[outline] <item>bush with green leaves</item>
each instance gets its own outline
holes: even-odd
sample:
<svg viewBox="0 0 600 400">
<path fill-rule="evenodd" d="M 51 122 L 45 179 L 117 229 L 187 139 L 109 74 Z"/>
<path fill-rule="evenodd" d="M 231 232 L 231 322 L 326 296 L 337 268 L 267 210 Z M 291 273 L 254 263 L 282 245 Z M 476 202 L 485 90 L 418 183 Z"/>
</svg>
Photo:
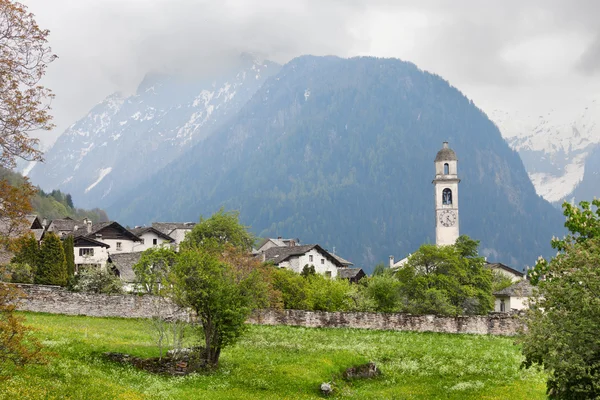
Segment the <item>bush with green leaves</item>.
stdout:
<svg viewBox="0 0 600 400">
<path fill-rule="evenodd" d="M 34 281 L 34 268 L 26 263 L 17 263 L 13 262 L 5 267 L 4 273 L 6 277 L 10 282 L 15 283 L 21 283 L 32 284 Z"/>
<path fill-rule="evenodd" d="M 105 268 L 100 268 L 92 266 L 84 267 L 80 269 L 75 277 L 73 287 L 73 291 L 102 294 L 119 294 L 123 293 L 123 285 L 121 279 L 110 270 L 110 264 Z"/>
<path fill-rule="evenodd" d="M 532 282 L 536 287 L 524 319 L 527 328 L 520 341 L 525 359 L 524 366 L 541 365 L 548 373 L 547 392 L 550 399 L 585 399 L 600 398 L 600 337 L 597 330 L 600 324 L 600 243 L 600 201 L 594 200 L 593 205 L 598 209 L 593 213 L 588 202 L 580 202 L 580 208 L 567 203 L 563 205 L 567 221 L 565 225 L 570 232 L 564 239 L 553 239 L 552 245 L 560 251 L 551 261 L 540 259 L 534 269 Z"/>
<path fill-rule="evenodd" d="M 370 299 L 371 299 L 374 305 L 374 311 L 383 312 L 399 312 L 402 306 L 401 301 L 402 297 L 400 291 L 401 284 L 391 273 L 383 272 L 370 278 L 369 278 L 364 295 Z"/>
</svg>

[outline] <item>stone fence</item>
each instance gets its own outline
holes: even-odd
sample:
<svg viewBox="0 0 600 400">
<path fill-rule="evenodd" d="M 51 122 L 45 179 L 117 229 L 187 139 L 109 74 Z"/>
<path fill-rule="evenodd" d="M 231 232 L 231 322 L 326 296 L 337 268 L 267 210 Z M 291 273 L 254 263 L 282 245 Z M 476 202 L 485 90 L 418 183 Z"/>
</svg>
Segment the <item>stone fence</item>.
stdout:
<svg viewBox="0 0 600 400">
<path fill-rule="evenodd" d="M 429 315 L 414 315 L 398 313 L 342 312 L 322 312 L 298 310 L 267 310 L 256 310 L 247 322 L 253 324 L 302 326 L 307 327 L 358 328 L 365 329 L 476 334 L 489 334 L 510 336 L 516 334 L 521 324 L 515 316 L 504 313 L 495 313 L 485 316 L 466 316 L 452 317 Z M 16 284 L 26 295 L 17 308 L 23 311 L 102 317 L 146 318 L 154 316 L 158 299 L 152 296 L 128 295 L 108 295 L 70 292 L 61 287 L 40 285 Z M 161 315 L 166 317 L 188 319 L 188 315 L 171 304 L 167 304 Z"/>
</svg>

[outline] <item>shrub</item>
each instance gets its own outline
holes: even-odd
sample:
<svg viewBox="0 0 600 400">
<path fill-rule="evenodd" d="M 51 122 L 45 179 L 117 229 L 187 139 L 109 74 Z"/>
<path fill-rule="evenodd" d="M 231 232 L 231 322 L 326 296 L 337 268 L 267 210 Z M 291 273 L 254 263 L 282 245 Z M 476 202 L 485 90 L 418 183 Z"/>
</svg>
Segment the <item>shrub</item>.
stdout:
<svg viewBox="0 0 600 400">
<path fill-rule="evenodd" d="M 401 286 L 399 281 L 389 273 L 381 273 L 370 278 L 365 293 L 366 296 L 374 302 L 374 307 L 375 311 L 384 312 L 395 312 L 400 311 L 401 304 L 400 287 Z"/>
<path fill-rule="evenodd" d="M 105 268 L 85 267 L 80 269 L 74 280 L 73 290 L 75 291 L 92 293 L 107 294 L 119 294 L 123 292 L 123 286 L 120 278 L 110 272 L 110 265 Z"/>
<path fill-rule="evenodd" d="M 14 283 L 25 283 L 30 284 L 34 282 L 34 270 L 29 264 L 25 263 L 15 263 L 13 262 L 7 266 L 5 272 L 7 276 L 7 280 Z"/>
</svg>

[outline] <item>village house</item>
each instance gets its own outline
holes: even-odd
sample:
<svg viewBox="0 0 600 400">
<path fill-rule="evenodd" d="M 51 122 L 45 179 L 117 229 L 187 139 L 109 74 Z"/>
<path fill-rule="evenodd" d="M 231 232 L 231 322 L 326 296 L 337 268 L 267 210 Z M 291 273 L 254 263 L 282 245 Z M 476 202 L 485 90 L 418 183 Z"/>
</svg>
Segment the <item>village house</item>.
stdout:
<svg viewBox="0 0 600 400">
<path fill-rule="evenodd" d="M 173 238 L 166 234 L 153 227 L 137 227 L 128 230 L 141 239 L 141 242 L 134 246 L 136 252 L 140 252 L 155 247 L 159 247 L 165 245 L 170 245 L 175 243 L 175 240 Z"/>
<path fill-rule="evenodd" d="M 38 242 L 39 243 L 42 239 L 45 232 L 43 223 L 37 215 L 29 214 L 24 217 L 23 221 L 17 222 L 6 220 L 0 220 L 0 235 L 9 238 L 14 239 L 27 233 L 31 233 Z M 0 246 L 0 266 L 9 264 L 12 259 L 14 254 L 4 246 Z"/>
<path fill-rule="evenodd" d="M 120 278 L 123 284 L 123 288 L 125 291 L 132 292 L 136 290 L 136 276 L 133 267 L 141 259 L 142 252 L 132 252 L 130 253 L 124 253 L 110 254 L 108 257 L 108 261 L 112 267 L 112 272 Z"/>
<path fill-rule="evenodd" d="M 170 237 L 174 240 L 175 249 L 176 251 L 183 240 L 184 240 L 186 235 L 190 232 L 196 224 L 192 222 L 177 223 L 169 222 L 153 222 L 151 227 Z"/>
<path fill-rule="evenodd" d="M 525 277 L 524 273 L 514 269 L 501 263 L 490 263 L 486 261 L 485 267 L 492 270 L 492 271 L 496 271 L 500 273 L 504 276 L 508 278 L 513 282 L 517 282 Z"/>
<path fill-rule="evenodd" d="M 55 219 L 50 222 L 46 229 L 47 232 L 51 232 L 56 234 L 61 239 L 75 231 L 84 226 L 84 222 L 75 220 L 69 217 L 64 217 L 66 218 Z"/>
<path fill-rule="evenodd" d="M 533 287 L 526 278 L 509 287 L 501 290 L 494 293 L 495 299 L 495 312 L 507 312 L 524 310 L 529 307 L 528 298 L 533 294 Z"/>
<path fill-rule="evenodd" d="M 262 253 L 267 250 L 274 247 L 290 247 L 300 245 L 300 239 L 284 239 L 281 237 L 277 238 L 267 238 L 261 241 L 258 248 L 253 252 L 257 254 Z"/>
<path fill-rule="evenodd" d="M 90 237 L 80 236 L 74 237 L 74 255 L 75 271 L 77 272 L 81 267 L 86 266 L 100 268 L 105 268 L 108 258 L 110 245 L 94 239 Z"/>
<path fill-rule="evenodd" d="M 338 269 L 345 268 L 338 260 L 320 246 L 316 244 L 309 245 L 272 247 L 263 252 L 259 255 L 263 262 L 271 262 L 280 268 L 286 268 L 300 274 L 305 266 L 314 266 L 315 272 L 330 277 L 338 277 Z"/>
</svg>

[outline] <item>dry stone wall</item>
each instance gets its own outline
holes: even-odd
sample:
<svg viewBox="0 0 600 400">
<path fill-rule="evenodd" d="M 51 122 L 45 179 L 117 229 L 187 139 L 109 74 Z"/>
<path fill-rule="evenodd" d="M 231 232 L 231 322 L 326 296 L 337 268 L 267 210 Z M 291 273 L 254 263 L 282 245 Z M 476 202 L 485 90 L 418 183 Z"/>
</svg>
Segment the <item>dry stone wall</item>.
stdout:
<svg viewBox="0 0 600 400">
<path fill-rule="evenodd" d="M 360 328 L 365 329 L 476 334 L 515 335 L 521 326 L 519 319 L 512 315 L 503 313 L 496 313 L 485 316 L 469 316 L 451 317 L 428 315 L 415 315 L 396 313 L 391 314 L 359 312 L 323 312 L 296 310 L 276 310 L 268 309 L 255 311 L 247 322 L 253 324 L 302 326 L 307 327 Z M 155 315 L 157 298 L 150 296 L 126 295 L 107 295 L 69 292 L 63 288 L 54 286 L 17 284 L 26 296 L 19 305 L 20 310 L 26 311 L 101 317 L 147 318 Z M 188 319 L 189 315 L 173 305 L 169 305 L 163 315 L 174 318 Z"/>
</svg>

